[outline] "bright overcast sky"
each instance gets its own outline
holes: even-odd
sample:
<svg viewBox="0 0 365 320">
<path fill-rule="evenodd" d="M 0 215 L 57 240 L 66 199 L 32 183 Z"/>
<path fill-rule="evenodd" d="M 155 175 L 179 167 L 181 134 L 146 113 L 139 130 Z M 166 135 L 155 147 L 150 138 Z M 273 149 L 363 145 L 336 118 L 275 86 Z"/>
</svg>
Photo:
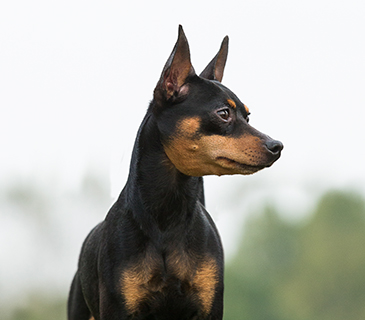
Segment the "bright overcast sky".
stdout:
<svg viewBox="0 0 365 320">
<path fill-rule="evenodd" d="M 297 1 L 186 1 L 182 2 L 160 1 L 74 1 L 4 1 L 0 6 L 0 133 L 1 159 L 0 174 L 4 179 L 15 176 L 32 175 L 46 180 L 49 174 L 57 175 L 67 184 L 73 184 L 89 165 L 109 167 L 118 189 L 122 187 L 128 170 L 130 154 L 136 131 L 146 109 L 163 66 L 177 38 L 178 24 L 182 24 L 190 44 L 193 65 L 197 71 L 202 70 L 218 50 L 221 41 L 226 34 L 230 36 L 230 49 L 223 83 L 232 89 L 251 110 L 251 125 L 277 139 L 281 139 L 285 146 L 282 157 L 272 168 L 257 175 L 289 185 L 315 180 L 347 185 L 365 183 L 364 118 L 365 92 L 365 2 L 317 0 Z"/>
</svg>

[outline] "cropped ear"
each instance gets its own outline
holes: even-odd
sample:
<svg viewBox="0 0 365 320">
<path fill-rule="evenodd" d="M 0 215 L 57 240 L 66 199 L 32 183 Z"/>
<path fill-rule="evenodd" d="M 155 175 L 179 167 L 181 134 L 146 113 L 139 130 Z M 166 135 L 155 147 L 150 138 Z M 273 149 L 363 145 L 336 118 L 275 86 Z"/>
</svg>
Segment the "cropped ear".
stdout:
<svg viewBox="0 0 365 320">
<path fill-rule="evenodd" d="M 178 96 L 182 94 L 187 94 L 188 88 L 183 86 L 186 82 L 186 80 L 189 76 L 196 75 L 191 63 L 189 47 L 187 39 L 181 25 L 179 25 L 179 29 L 178 38 L 173 50 L 165 65 L 158 83 L 154 91 L 154 96 L 156 100 L 163 97 L 167 100 L 174 96 Z"/>
<path fill-rule="evenodd" d="M 209 80 L 216 80 L 220 82 L 222 81 L 225 66 L 227 58 L 228 50 L 228 43 L 229 39 L 227 35 L 223 40 L 219 51 L 217 54 L 207 66 L 204 70 L 199 76 Z"/>
</svg>

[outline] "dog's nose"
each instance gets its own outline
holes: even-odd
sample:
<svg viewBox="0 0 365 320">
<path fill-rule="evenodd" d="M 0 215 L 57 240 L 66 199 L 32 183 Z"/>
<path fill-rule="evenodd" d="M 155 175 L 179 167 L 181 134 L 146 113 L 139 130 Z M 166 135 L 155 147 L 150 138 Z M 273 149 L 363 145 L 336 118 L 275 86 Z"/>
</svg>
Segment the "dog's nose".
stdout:
<svg viewBox="0 0 365 320">
<path fill-rule="evenodd" d="M 268 150 L 275 155 L 279 154 L 282 150 L 284 146 L 283 145 L 280 141 L 270 139 L 266 143 L 265 141 L 265 145 Z"/>
</svg>

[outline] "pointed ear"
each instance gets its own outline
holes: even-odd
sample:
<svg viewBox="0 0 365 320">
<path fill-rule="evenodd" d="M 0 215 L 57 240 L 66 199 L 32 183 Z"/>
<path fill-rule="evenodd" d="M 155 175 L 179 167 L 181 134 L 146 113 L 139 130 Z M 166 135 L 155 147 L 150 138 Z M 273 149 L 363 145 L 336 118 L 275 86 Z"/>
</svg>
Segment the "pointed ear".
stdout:
<svg viewBox="0 0 365 320">
<path fill-rule="evenodd" d="M 179 25 L 179 32 L 177 41 L 171 54 L 165 65 L 163 70 L 159 81 L 155 89 L 154 94 L 155 99 L 163 97 L 167 100 L 174 96 L 187 93 L 188 88 L 184 86 L 186 80 L 189 76 L 196 75 L 191 63 L 189 47 L 187 39 L 181 25 Z"/>
<path fill-rule="evenodd" d="M 219 51 L 217 54 L 207 66 L 204 70 L 200 75 L 200 76 L 209 80 L 216 80 L 220 82 L 222 81 L 225 66 L 227 58 L 228 50 L 228 43 L 229 39 L 227 35 L 223 40 Z"/>
</svg>

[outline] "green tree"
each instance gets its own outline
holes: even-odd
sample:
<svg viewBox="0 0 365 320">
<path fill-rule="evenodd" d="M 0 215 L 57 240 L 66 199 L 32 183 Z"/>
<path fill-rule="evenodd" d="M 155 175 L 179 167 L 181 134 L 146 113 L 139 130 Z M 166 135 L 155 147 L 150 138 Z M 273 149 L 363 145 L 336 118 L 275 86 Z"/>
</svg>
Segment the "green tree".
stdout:
<svg viewBox="0 0 365 320">
<path fill-rule="evenodd" d="M 300 256 L 283 292 L 283 303 L 289 314 L 295 315 L 296 319 L 305 320 L 337 320 L 365 319 L 365 215 L 364 202 L 359 196 L 349 193 L 333 191 L 323 196 L 308 224 L 301 229 L 301 241 Z"/>
<path fill-rule="evenodd" d="M 281 313 L 276 300 L 276 288 L 291 269 L 295 259 L 297 242 L 296 237 L 296 227 L 283 221 L 273 207 L 267 207 L 262 214 L 251 218 L 247 223 L 243 233 L 241 244 L 236 256 L 226 268 L 226 274 L 225 285 L 226 289 L 225 300 L 225 320 L 236 319 L 281 320 Z"/>
<path fill-rule="evenodd" d="M 15 307 L 12 311 L 10 317 L 6 317 L 3 319 L 16 320 L 50 320 L 48 319 L 57 320 L 66 320 L 66 300 L 64 297 L 58 298 L 48 298 L 42 295 L 32 294 L 34 295 L 29 296 L 27 303 L 20 306 Z"/>
<path fill-rule="evenodd" d="M 255 215 L 246 223 L 238 253 L 226 268 L 225 320 L 241 319 L 262 320 L 352 320 L 365 319 L 365 207 L 363 198 L 352 193 L 340 191 L 332 191 L 325 194 L 319 201 L 312 215 L 308 215 L 307 223 L 292 225 L 287 222 L 272 208 L 266 208 L 262 214 Z"/>
</svg>

